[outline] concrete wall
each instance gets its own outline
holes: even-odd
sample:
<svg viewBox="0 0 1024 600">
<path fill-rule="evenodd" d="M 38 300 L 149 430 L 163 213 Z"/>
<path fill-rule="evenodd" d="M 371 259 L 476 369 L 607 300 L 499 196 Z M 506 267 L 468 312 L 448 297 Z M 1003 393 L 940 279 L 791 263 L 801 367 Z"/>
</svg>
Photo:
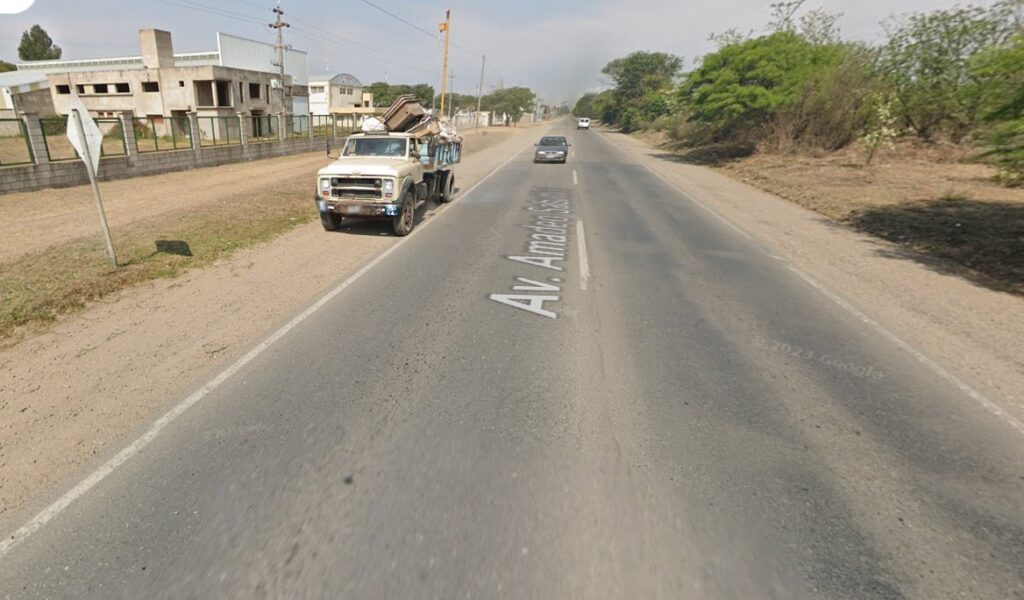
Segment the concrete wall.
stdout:
<svg viewBox="0 0 1024 600">
<path fill-rule="evenodd" d="M 316 151 L 325 152 L 328 138 L 320 137 L 306 137 L 295 139 L 282 139 L 257 143 L 250 143 L 248 137 L 251 120 L 243 114 L 240 121 L 243 126 L 241 144 L 228 146 L 210 146 L 188 149 L 139 153 L 133 136 L 126 139 L 127 156 L 104 157 L 100 160 L 99 177 L 100 181 L 126 178 L 210 166 Z M 0 168 L 0 194 L 64 187 L 88 184 L 88 174 L 81 160 L 48 162 L 38 117 L 29 116 L 26 121 L 37 164 Z M 195 114 L 191 113 L 193 129 L 197 146 L 199 131 Z M 125 131 L 132 132 L 131 126 L 126 122 Z M 122 114 L 122 120 L 130 119 L 130 114 Z"/>
</svg>

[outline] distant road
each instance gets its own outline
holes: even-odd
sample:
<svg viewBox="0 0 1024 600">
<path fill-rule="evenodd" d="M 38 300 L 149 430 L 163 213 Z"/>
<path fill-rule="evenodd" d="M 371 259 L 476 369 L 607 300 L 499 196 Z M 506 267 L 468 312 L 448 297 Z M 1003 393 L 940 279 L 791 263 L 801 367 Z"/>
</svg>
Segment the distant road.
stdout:
<svg viewBox="0 0 1024 600">
<path fill-rule="evenodd" d="M 324 597 L 333 598 L 1024 598 L 1024 437 L 795 274 L 779 259 L 620 152 L 599 131 L 579 132 L 562 120 L 550 132 L 570 137 L 573 154 L 566 165 L 534 165 L 528 148 L 309 312 L 167 425 L 146 445 L 126 446 L 127 460 L 30 535 L 9 544 L 0 562 L 0 598 Z"/>
</svg>

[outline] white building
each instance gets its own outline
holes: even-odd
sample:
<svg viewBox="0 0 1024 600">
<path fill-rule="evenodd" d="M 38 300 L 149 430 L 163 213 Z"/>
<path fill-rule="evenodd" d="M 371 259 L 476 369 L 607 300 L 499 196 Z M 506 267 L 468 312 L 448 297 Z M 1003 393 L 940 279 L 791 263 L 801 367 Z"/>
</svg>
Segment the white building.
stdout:
<svg viewBox="0 0 1024 600">
<path fill-rule="evenodd" d="M 374 112 L 373 99 L 372 93 L 364 91 L 364 85 L 353 76 L 348 74 L 339 74 L 335 75 L 316 75 L 309 78 L 309 108 L 312 115 L 322 115 L 339 114 L 348 115 Z"/>
</svg>

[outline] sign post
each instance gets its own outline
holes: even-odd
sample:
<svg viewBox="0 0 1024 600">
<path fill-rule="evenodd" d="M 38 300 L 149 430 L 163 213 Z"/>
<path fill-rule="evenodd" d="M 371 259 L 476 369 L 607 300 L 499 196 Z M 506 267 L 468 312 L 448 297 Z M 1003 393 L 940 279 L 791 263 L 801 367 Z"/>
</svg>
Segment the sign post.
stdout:
<svg viewBox="0 0 1024 600">
<path fill-rule="evenodd" d="M 105 241 L 107 254 L 113 268 L 117 268 L 117 261 L 96 177 L 98 169 L 102 142 L 102 134 L 95 122 L 90 118 L 81 101 L 76 95 L 72 97 L 67 130 L 67 136 L 73 146 L 78 152 L 86 166 L 96 204 Z"/>
</svg>

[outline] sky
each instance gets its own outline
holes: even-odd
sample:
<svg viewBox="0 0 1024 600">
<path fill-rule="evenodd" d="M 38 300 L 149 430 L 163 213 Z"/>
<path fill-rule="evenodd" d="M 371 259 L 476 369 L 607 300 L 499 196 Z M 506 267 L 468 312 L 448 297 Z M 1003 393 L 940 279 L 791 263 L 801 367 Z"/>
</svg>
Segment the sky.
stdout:
<svg viewBox="0 0 1024 600">
<path fill-rule="evenodd" d="M 546 104 L 572 103 L 580 94 L 601 89 L 607 83 L 599 71 L 607 62 L 636 50 L 661 51 L 683 56 L 687 65 L 713 48 L 707 36 L 729 29 L 762 31 L 769 18 L 770 0 L 501 0 L 368 0 L 417 27 L 413 27 L 371 6 L 367 0 L 281 0 L 280 5 L 291 28 L 285 30 L 285 42 L 309 54 L 309 74 L 347 72 L 366 84 L 384 79 L 392 83 L 429 83 L 439 86 L 442 51 L 434 33 L 447 8 L 452 10 L 450 69 L 455 92 L 476 94 L 483 54 L 486 58 L 484 93 L 500 86 L 524 85 L 534 89 Z M 176 53 L 216 49 L 216 31 L 273 43 L 274 31 L 268 27 L 275 2 L 264 0 L 36 0 L 28 10 L 17 15 L 0 14 L 0 59 L 15 63 L 21 32 L 39 23 L 64 50 L 64 59 L 139 55 L 137 31 L 145 27 L 170 30 Z M 805 6 L 842 14 L 839 22 L 844 38 L 874 41 L 882 38 L 881 22 L 891 16 L 952 7 L 951 0 L 808 0 Z"/>
</svg>

